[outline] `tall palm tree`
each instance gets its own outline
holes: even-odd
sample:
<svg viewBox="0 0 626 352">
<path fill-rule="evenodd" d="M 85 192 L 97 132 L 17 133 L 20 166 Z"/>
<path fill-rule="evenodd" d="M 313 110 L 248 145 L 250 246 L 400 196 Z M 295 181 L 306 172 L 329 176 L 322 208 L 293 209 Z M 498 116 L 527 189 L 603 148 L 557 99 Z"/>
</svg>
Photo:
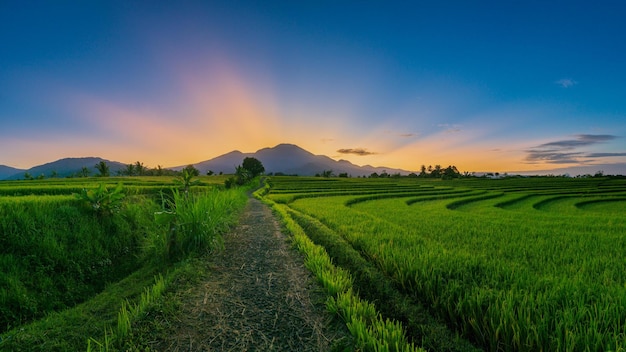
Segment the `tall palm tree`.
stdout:
<svg viewBox="0 0 626 352">
<path fill-rule="evenodd" d="M 102 161 L 99 162 L 99 163 L 95 165 L 96 169 L 99 171 L 99 175 L 97 176 L 103 177 L 107 177 L 110 175 L 110 171 L 109 167 L 106 162 Z"/>
</svg>

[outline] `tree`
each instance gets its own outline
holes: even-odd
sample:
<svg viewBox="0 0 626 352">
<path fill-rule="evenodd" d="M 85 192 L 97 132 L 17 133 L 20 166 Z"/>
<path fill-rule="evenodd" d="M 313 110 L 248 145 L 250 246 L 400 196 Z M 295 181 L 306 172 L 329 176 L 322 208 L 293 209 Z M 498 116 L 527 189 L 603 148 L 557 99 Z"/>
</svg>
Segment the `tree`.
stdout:
<svg viewBox="0 0 626 352">
<path fill-rule="evenodd" d="M 182 172 L 186 172 L 185 171 L 193 177 L 199 176 L 200 173 L 199 170 L 192 165 L 190 164 L 191 165 L 187 165 L 182 171 Z"/>
<path fill-rule="evenodd" d="M 91 172 L 87 167 L 83 166 L 80 172 L 79 173 L 79 177 L 87 177 L 89 176 Z"/>
<path fill-rule="evenodd" d="M 180 176 L 173 180 L 182 187 L 183 191 L 187 194 L 192 186 L 201 184 L 200 180 L 193 180 L 193 176 L 194 177 L 199 175 L 199 171 L 191 165 L 186 166 L 181 172 Z"/>
<path fill-rule="evenodd" d="M 442 178 L 445 179 L 449 179 L 456 178 L 460 177 L 460 173 L 456 167 L 452 165 L 444 169 L 443 172 Z"/>
<path fill-rule="evenodd" d="M 137 175 L 140 176 L 142 176 L 146 173 L 144 172 L 148 169 L 144 166 L 144 164 L 139 161 L 136 161 L 135 166 L 135 170 Z"/>
<path fill-rule="evenodd" d="M 124 175 L 130 176 L 134 176 L 135 174 L 135 168 L 133 164 L 128 164 L 123 172 Z"/>
<path fill-rule="evenodd" d="M 247 157 L 243 159 L 242 168 L 246 170 L 250 175 L 250 179 L 260 175 L 265 172 L 265 169 L 262 163 L 258 159 L 250 157 Z"/>
<path fill-rule="evenodd" d="M 421 167 L 419 177 L 426 177 L 427 175 L 427 170 L 425 165 L 421 165 Z"/>
<path fill-rule="evenodd" d="M 111 174 L 110 173 L 109 167 L 106 162 L 102 161 L 99 162 L 99 163 L 95 165 L 96 169 L 99 171 L 99 175 L 97 176 L 103 177 L 107 177 Z"/>
<path fill-rule="evenodd" d="M 25 172 L 24 175 L 24 179 L 27 180 L 32 180 L 34 179 L 32 175 L 28 172 Z"/>
<path fill-rule="evenodd" d="M 52 170 L 51 173 L 50 177 L 53 178 L 57 178 L 58 176 L 58 172 L 56 170 Z"/>
</svg>

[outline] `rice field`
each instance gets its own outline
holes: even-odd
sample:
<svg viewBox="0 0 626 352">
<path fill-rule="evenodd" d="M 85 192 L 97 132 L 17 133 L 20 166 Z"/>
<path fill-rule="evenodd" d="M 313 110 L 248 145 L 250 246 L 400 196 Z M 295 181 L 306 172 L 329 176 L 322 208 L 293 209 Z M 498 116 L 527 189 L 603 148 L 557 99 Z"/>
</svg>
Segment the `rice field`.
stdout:
<svg viewBox="0 0 626 352">
<path fill-rule="evenodd" d="M 177 190 L 180 186 L 174 177 L 123 177 L 56 179 L 0 182 L 0 350 L 10 342 L 6 336 L 13 337 L 24 326 L 56 312 L 60 312 L 93 298 L 109 286 L 144 268 L 153 268 L 164 271 L 177 262 L 220 245 L 221 234 L 234 224 L 247 198 L 244 190 L 223 190 L 224 176 L 204 176 L 186 193 Z M 166 221 L 157 222 L 157 214 L 167 214 Z M 75 346 L 62 348 L 62 350 L 75 350 Z M 79 342 L 83 346 L 86 337 Z M 24 350 L 33 350 L 32 345 Z"/>
<path fill-rule="evenodd" d="M 266 198 L 287 207 L 293 218 L 309 232 L 332 233 L 345 241 L 378 270 L 408 299 L 424 306 L 451 329 L 482 349 L 490 351 L 624 351 L 626 347 L 626 178 L 560 178 L 556 177 L 491 179 L 429 180 L 416 178 L 376 179 L 273 177 Z M 429 336 L 411 336 L 417 343 Z"/>
</svg>

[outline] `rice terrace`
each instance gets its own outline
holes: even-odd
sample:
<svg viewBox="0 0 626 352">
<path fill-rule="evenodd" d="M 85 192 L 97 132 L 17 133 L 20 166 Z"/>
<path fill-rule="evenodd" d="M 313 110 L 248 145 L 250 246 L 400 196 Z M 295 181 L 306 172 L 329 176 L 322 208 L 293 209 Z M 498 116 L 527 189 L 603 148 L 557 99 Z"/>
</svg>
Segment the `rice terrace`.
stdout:
<svg viewBox="0 0 626 352">
<path fill-rule="evenodd" d="M 321 294 L 312 304 L 325 311 L 335 332 L 323 345 L 330 350 L 386 351 L 622 351 L 626 350 L 626 180 L 622 177 L 528 177 L 433 179 L 403 176 L 376 178 L 267 176 L 236 180 L 229 176 L 193 176 L 185 172 L 180 176 L 101 177 L 0 182 L 0 338 L 0 351 L 46 351 L 183 350 L 163 343 L 176 338 L 182 321 L 199 319 L 182 316 L 189 304 L 184 297 L 204 285 L 199 301 L 214 300 L 216 280 L 229 272 L 234 283 L 246 265 L 232 264 L 234 272 L 223 271 L 228 260 L 219 255 L 227 245 L 245 246 L 231 237 L 253 190 L 256 198 L 272 209 L 292 247 L 302 254 L 284 261 L 302 261 L 316 279 L 313 290 Z M 277 268 L 296 265 L 277 262 L 268 248 L 260 248 L 250 256 L 266 255 L 274 271 L 269 273 L 253 272 L 266 294 L 248 282 L 232 295 L 275 297 L 268 294 L 281 288 L 273 279 L 283 275 Z M 281 342 L 282 336 L 238 346 L 243 324 L 230 332 L 232 350 L 283 350 L 292 342 Z M 281 326 L 271 308 L 253 314 L 270 313 L 274 333 L 297 333 L 301 342 L 314 340 L 309 329 L 305 341 L 296 313 L 282 314 L 296 319 Z M 250 318 L 250 307 L 239 301 L 241 314 L 222 314 L 224 329 Z M 257 222 L 246 225 L 240 234 L 254 234 L 271 220 L 247 216 Z M 193 326 L 198 331 L 217 331 L 218 326 Z M 185 350 L 213 350 L 189 345 Z M 302 297 L 300 289 L 286 295 Z M 259 248 L 268 244 L 259 238 Z M 309 344 L 306 350 L 320 349 Z"/>
</svg>

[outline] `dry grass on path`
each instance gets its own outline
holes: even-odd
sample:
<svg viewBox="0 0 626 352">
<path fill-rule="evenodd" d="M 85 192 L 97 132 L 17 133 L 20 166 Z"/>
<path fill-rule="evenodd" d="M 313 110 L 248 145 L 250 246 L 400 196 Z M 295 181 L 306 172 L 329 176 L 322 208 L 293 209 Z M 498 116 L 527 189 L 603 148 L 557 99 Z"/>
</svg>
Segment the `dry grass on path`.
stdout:
<svg viewBox="0 0 626 352">
<path fill-rule="evenodd" d="M 270 210 L 256 199 L 250 199 L 237 227 L 225 237 L 225 250 L 210 257 L 208 275 L 201 283 L 184 292 L 177 293 L 177 298 L 181 303 L 175 317 L 167 320 L 167 331 L 159 334 L 159 339 L 150 343 L 150 349 L 161 351 L 328 351 L 338 341 L 346 338 L 349 334 L 341 322 L 336 321 L 325 311 L 323 295 L 310 273 L 303 265 L 302 257 L 290 246 Z"/>
</svg>

